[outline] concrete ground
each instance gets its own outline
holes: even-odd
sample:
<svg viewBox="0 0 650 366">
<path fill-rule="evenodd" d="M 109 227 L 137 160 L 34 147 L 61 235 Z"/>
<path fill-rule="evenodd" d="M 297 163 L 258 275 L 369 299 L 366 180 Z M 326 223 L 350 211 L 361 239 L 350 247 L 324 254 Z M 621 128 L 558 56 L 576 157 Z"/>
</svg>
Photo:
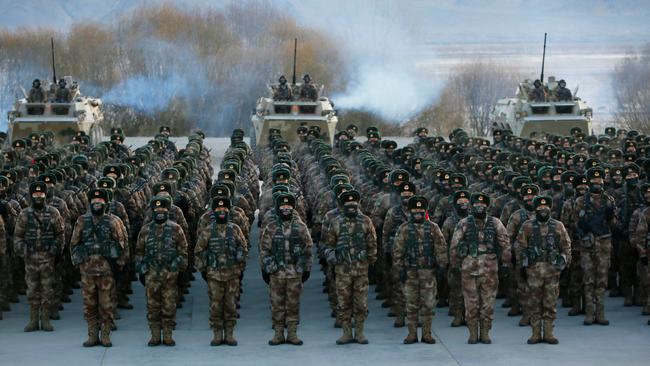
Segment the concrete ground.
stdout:
<svg viewBox="0 0 650 366">
<path fill-rule="evenodd" d="M 182 308 L 177 313 L 176 347 L 146 347 L 149 336 L 143 287 L 136 281 L 133 285 L 135 293 L 130 297 L 135 309 L 120 311 L 122 317 L 117 323 L 119 329 L 112 334 L 113 348 L 84 348 L 80 345 L 86 338 L 86 326 L 83 318 L 80 291 L 76 290 L 71 303 L 66 304 L 59 321 L 52 321 L 56 331 L 50 333 L 42 332 L 24 333 L 23 328 L 28 319 L 28 311 L 24 295 L 0 323 L 0 365 L 63 365 L 67 366 L 118 365 L 266 365 L 423 365 L 427 364 L 446 365 L 624 365 L 637 366 L 650 362 L 650 327 L 646 323 L 649 317 L 641 317 L 639 307 L 623 308 L 621 298 L 607 299 L 607 312 L 611 326 L 582 326 L 583 317 L 567 317 L 567 309 L 560 309 L 556 332 L 560 345 L 526 345 L 531 328 L 517 326 L 518 318 L 506 317 L 507 310 L 497 306 L 492 334 L 493 345 L 467 345 L 467 329 L 449 327 L 451 318 L 446 315 L 447 309 L 439 309 L 433 325 L 437 344 L 402 345 L 407 328 L 392 328 L 393 318 L 388 318 L 371 288 L 370 312 L 366 332 L 371 344 L 364 346 L 353 344 L 338 347 L 335 343 L 341 331 L 334 328 L 326 297 L 321 290 L 322 275 L 316 263 L 312 276 L 305 286 L 301 304 L 302 317 L 299 333 L 305 344 L 300 347 L 285 345 L 270 347 L 266 342 L 272 337 L 268 288 L 262 280 L 257 259 L 257 227 L 252 232 L 252 247 L 244 282 L 239 321 L 235 333 L 240 345 L 236 347 L 210 347 L 211 333 L 208 324 L 207 285 L 198 275 Z M 227 139 L 209 139 L 216 165 L 228 143 Z M 146 139 L 127 139 L 127 143 L 146 143 Z"/>
</svg>

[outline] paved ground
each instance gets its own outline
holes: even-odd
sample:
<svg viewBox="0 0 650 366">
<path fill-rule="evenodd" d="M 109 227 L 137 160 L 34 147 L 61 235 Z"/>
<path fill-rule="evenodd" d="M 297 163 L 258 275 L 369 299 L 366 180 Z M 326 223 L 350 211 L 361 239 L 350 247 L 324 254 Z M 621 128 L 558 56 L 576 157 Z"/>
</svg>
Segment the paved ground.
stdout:
<svg viewBox="0 0 650 366">
<path fill-rule="evenodd" d="M 131 297 L 135 310 L 121 310 L 122 319 L 118 321 L 119 330 L 112 335 L 113 347 L 109 349 L 98 347 L 87 349 L 80 347 L 86 336 L 86 327 L 82 317 L 80 293 L 78 289 L 61 314 L 62 320 L 52 322 L 56 331 L 25 333 L 21 331 L 29 318 L 24 296 L 0 322 L 0 365 L 143 365 L 219 365 L 223 364 L 260 365 L 418 365 L 422 364 L 453 365 L 628 365 L 635 366 L 647 364 L 650 359 L 650 326 L 646 325 L 647 317 L 640 316 L 640 307 L 624 308 L 621 299 L 608 299 L 607 305 L 610 327 L 582 326 L 582 317 L 567 317 L 565 309 L 561 309 L 556 331 L 561 345 L 526 345 L 531 328 L 517 326 L 518 318 L 507 318 L 505 309 L 497 307 L 491 345 L 466 345 L 467 330 L 463 328 L 450 328 L 446 309 L 440 309 L 433 325 L 438 344 L 433 345 L 418 344 L 406 346 L 401 343 L 406 334 L 406 328 L 395 329 L 371 291 L 370 312 L 366 332 L 371 344 L 365 346 L 356 345 L 336 346 L 335 342 L 341 331 L 333 328 L 325 295 L 321 291 L 322 276 L 316 265 L 312 277 L 306 284 L 301 306 L 302 318 L 299 334 L 306 344 L 302 347 L 288 346 L 269 347 L 266 342 L 272 337 L 268 289 L 262 280 L 257 263 L 257 229 L 252 234 L 254 241 L 245 278 L 240 321 L 235 332 L 240 344 L 236 347 L 210 347 L 211 332 L 208 325 L 207 287 L 200 277 L 194 281 L 184 307 L 178 311 L 178 327 L 175 333 L 176 347 L 147 348 L 148 330 L 145 314 L 143 287 L 134 282 L 135 294 Z M 224 139 L 210 139 L 216 160 L 229 142 Z"/>
</svg>

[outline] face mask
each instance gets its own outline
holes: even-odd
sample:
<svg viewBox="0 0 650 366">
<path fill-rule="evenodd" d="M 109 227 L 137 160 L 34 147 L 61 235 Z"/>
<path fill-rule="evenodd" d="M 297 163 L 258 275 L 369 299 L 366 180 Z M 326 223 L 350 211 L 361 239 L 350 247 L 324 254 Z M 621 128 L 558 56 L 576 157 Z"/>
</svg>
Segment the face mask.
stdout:
<svg viewBox="0 0 650 366">
<path fill-rule="evenodd" d="M 282 220 L 287 221 L 291 220 L 291 219 L 293 216 L 293 209 L 291 208 L 280 209 L 280 215 L 282 219 Z"/>
<path fill-rule="evenodd" d="M 626 179 L 626 184 L 627 182 L 628 187 L 633 188 L 637 186 L 638 182 L 638 178 L 629 178 L 631 179 Z"/>
<path fill-rule="evenodd" d="M 589 191 L 592 193 L 601 193 L 602 191 L 602 186 L 599 184 L 593 184 L 589 187 Z"/>
<path fill-rule="evenodd" d="M 154 215 L 154 221 L 159 224 L 163 224 L 166 220 L 167 222 L 168 214 L 167 212 L 163 213 L 155 212 Z"/>
<path fill-rule="evenodd" d="M 553 181 L 552 185 L 552 189 L 557 192 L 559 192 L 562 188 L 562 186 L 560 182 L 558 181 Z"/>
<path fill-rule="evenodd" d="M 456 210 L 459 216 L 465 218 L 463 217 L 467 217 L 469 212 L 469 205 L 465 204 L 460 204 L 462 205 L 456 205 Z"/>
<path fill-rule="evenodd" d="M 96 216 L 100 216 L 100 215 L 104 214 L 104 205 L 101 203 L 93 203 L 91 206 L 91 213 Z"/>
<path fill-rule="evenodd" d="M 487 207 L 480 205 L 482 206 L 473 206 L 472 211 L 473 209 L 473 216 L 478 219 L 485 219 L 487 215 L 486 208 Z"/>
<path fill-rule="evenodd" d="M 528 200 L 524 201 L 524 207 L 527 211 L 531 211 L 534 210 L 533 204 L 532 200 Z"/>
<path fill-rule="evenodd" d="M 541 222 L 545 222 L 549 220 L 550 216 L 550 211 L 551 210 L 547 209 L 536 210 L 536 219 Z"/>
<path fill-rule="evenodd" d="M 622 181 L 616 179 L 612 179 L 611 183 L 613 188 L 621 188 L 623 184 L 622 185 Z"/>
<path fill-rule="evenodd" d="M 416 212 L 418 213 L 413 213 L 411 214 L 413 221 L 417 223 L 421 223 L 424 222 L 425 218 L 425 214 L 422 212 Z"/>
<path fill-rule="evenodd" d="M 351 218 L 356 217 L 358 213 L 358 206 L 356 205 L 345 205 L 343 210 L 346 217 Z"/>
<path fill-rule="evenodd" d="M 226 211 L 220 210 L 219 211 L 215 211 L 215 218 L 217 222 L 221 224 L 226 222 L 228 219 L 228 214 Z"/>
<path fill-rule="evenodd" d="M 44 207 L 45 203 L 45 198 L 41 197 L 35 198 L 36 197 L 32 197 L 32 202 L 33 208 L 37 209 L 41 209 Z"/>
<path fill-rule="evenodd" d="M 586 188 L 582 187 L 576 189 L 576 194 L 579 196 L 584 196 L 587 192 L 588 190 Z"/>
<path fill-rule="evenodd" d="M 407 205 L 410 198 L 411 197 L 401 197 L 401 201 L 403 206 L 406 206 Z"/>
</svg>

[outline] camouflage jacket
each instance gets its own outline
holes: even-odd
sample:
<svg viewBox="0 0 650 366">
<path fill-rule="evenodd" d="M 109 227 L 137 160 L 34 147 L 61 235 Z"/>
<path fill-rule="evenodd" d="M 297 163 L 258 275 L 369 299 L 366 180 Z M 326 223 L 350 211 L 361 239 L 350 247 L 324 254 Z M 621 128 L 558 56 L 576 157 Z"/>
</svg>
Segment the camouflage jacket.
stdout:
<svg viewBox="0 0 650 366">
<path fill-rule="evenodd" d="M 497 253 L 500 253 L 500 261 L 504 267 L 510 266 L 512 253 L 507 232 L 501 221 L 488 215 L 485 220 L 477 220 L 472 216 L 468 216 L 459 222 L 453 234 L 450 246 L 450 264 L 452 268 L 457 268 L 462 265 L 462 270 L 467 270 L 476 275 L 481 275 L 490 269 L 497 265 Z M 478 256 L 474 257 L 470 255 L 462 256 L 459 253 L 459 247 L 461 243 L 470 239 L 466 236 L 470 231 L 475 231 L 477 235 L 478 243 L 477 241 Z M 488 225 L 487 220 L 489 220 L 494 232 L 493 237 L 491 242 L 486 242 L 485 233 Z M 471 221 L 475 221 L 476 228 L 471 228 Z M 492 247 L 491 251 L 488 246 Z"/>
<path fill-rule="evenodd" d="M 139 232 L 135 252 L 135 261 L 140 273 L 144 274 L 151 270 L 168 270 L 173 272 L 182 271 L 187 267 L 188 259 L 188 245 L 181 226 L 168 219 L 164 224 L 158 224 L 153 222 L 143 226 Z M 147 250 L 151 250 L 160 256 L 164 256 L 161 263 L 149 263 L 152 262 L 160 262 L 159 258 L 149 256 Z"/>
<path fill-rule="evenodd" d="M 542 223 L 535 219 L 531 219 L 524 222 L 517 235 L 515 251 L 517 262 L 526 267 L 535 265 L 535 263 L 544 262 L 555 265 L 559 255 L 564 257 L 564 266 L 568 266 L 571 261 L 571 240 L 562 222 L 551 218 L 548 222 Z M 550 228 L 554 228 L 554 232 L 549 232 Z M 536 233 L 537 229 L 540 232 Z"/>
<path fill-rule="evenodd" d="M 336 258 L 335 269 L 337 275 L 351 275 L 356 276 L 367 275 L 369 266 L 375 263 L 377 258 L 377 241 L 375 229 L 370 218 L 360 212 L 357 218 L 350 219 L 343 215 L 338 216 L 332 223 L 329 229 L 324 234 L 324 243 L 326 247 L 325 252 L 326 256 L 330 256 L 330 252 Z M 352 244 L 361 248 L 365 251 L 365 259 L 355 261 L 343 260 L 339 260 L 338 254 L 348 249 L 344 247 L 346 243 L 338 243 L 342 237 L 342 229 L 345 225 L 348 232 L 345 234 L 353 237 L 356 232 L 360 232 L 361 241 L 352 243 Z M 357 228 L 358 223 L 361 223 L 362 227 Z"/>
<path fill-rule="evenodd" d="M 65 231 L 63 219 L 56 208 L 46 205 L 44 209 L 38 210 L 29 207 L 21 211 L 16 222 L 16 226 L 14 232 L 14 239 L 15 253 L 20 256 L 27 255 L 54 256 L 63 252 L 65 240 Z"/>
<path fill-rule="evenodd" d="M 239 226 L 231 222 L 227 224 L 218 224 L 210 218 L 207 225 L 202 227 L 194 250 L 195 266 L 199 272 L 206 272 L 208 278 L 219 281 L 238 280 L 245 263 L 245 258 L 248 253 L 247 241 Z M 242 254 L 241 261 L 231 266 L 213 268 L 207 260 L 207 254 L 210 249 L 210 240 L 215 238 L 224 239 L 230 239 Z M 228 226 L 229 224 L 233 235 L 231 238 L 227 238 L 228 232 Z M 217 258 L 221 263 L 225 262 L 226 258 Z"/>
<path fill-rule="evenodd" d="M 262 230 L 260 241 L 260 260 L 262 269 L 267 272 L 280 278 L 295 278 L 301 276 L 301 272 L 310 272 L 312 264 L 312 240 L 308 228 L 300 218 L 296 212 L 294 215 L 293 220 L 285 222 L 275 216 L 269 220 Z"/>
<path fill-rule="evenodd" d="M 640 257 L 647 257 L 650 253 L 649 229 L 650 225 L 650 207 L 646 206 L 642 206 L 635 210 L 629 224 L 629 231 L 630 235 L 629 238 L 630 242 L 636 249 Z"/>
<path fill-rule="evenodd" d="M 407 215 L 404 211 L 402 205 L 394 207 L 391 207 L 388 211 L 385 218 L 382 230 L 381 245 L 380 249 L 382 254 L 391 254 L 395 238 L 397 231 L 401 224 L 407 221 Z"/>
<path fill-rule="evenodd" d="M 92 241 L 97 240 L 98 236 L 95 230 L 102 219 L 105 222 L 101 225 L 106 225 L 110 230 L 110 238 L 107 238 L 110 242 L 97 243 L 102 246 L 119 245 L 120 251 L 117 258 L 109 258 L 116 261 L 117 266 L 124 266 L 129 256 L 128 245 L 128 233 L 122 222 L 117 216 L 110 214 L 106 214 L 98 218 L 91 214 L 84 214 L 78 218 L 73 231 L 70 243 L 70 248 L 71 256 L 74 258 L 77 251 L 83 246 L 92 244 Z M 107 257 L 97 254 L 87 256 L 84 261 L 79 264 L 80 273 L 87 276 L 103 276 L 112 274 L 112 270 Z M 94 228 L 91 229 L 85 228 L 90 219 L 92 221 Z M 99 250 L 109 252 L 111 248 L 102 248 Z M 89 233 L 92 237 L 86 237 Z"/>
<path fill-rule="evenodd" d="M 435 223 L 428 221 L 430 225 L 430 233 L 425 234 L 425 223 L 418 224 L 407 222 L 404 223 L 398 228 L 393 247 L 393 266 L 396 268 L 404 268 L 411 269 L 410 266 L 416 264 L 411 262 L 417 261 L 418 268 L 423 269 L 428 267 L 427 259 L 428 255 L 424 254 L 425 250 L 424 245 L 426 235 L 430 236 L 432 251 L 429 255 L 433 254 L 435 257 L 435 266 L 445 268 L 448 264 L 448 250 L 447 243 L 439 227 Z M 413 233 L 410 233 L 411 227 L 413 224 Z M 412 249 L 413 253 L 409 254 Z"/>
</svg>

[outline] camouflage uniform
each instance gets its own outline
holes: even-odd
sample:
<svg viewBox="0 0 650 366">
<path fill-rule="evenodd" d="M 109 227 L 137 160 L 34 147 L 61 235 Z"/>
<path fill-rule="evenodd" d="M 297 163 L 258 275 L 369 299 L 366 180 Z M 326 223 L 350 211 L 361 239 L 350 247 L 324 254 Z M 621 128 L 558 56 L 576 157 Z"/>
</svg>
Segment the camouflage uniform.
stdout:
<svg viewBox="0 0 650 366">
<path fill-rule="evenodd" d="M 221 344 L 223 338 L 222 331 L 226 330 L 226 338 L 232 338 L 232 334 L 237 318 L 236 302 L 239 295 L 240 277 L 248 251 L 246 239 L 239 226 L 232 222 L 220 223 L 216 221 L 213 211 L 208 225 L 203 227 L 198 238 L 194 252 L 196 269 L 203 274 L 208 286 L 208 291 L 210 302 L 210 325 L 215 335 L 215 339 L 211 344 L 215 346 Z"/>
<path fill-rule="evenodd" d="M 637 266 L 637 271 L 639 279 L 639 283 L 644 292 L 644 298 L 640 299 L 643 307 L 642 315 L 650 315 L 650 267 L 648 264 L 648 259 L 650 256 L 649 230 L 650 224 L 650 210 L 646 200 L 646 204 L 637 209 L 633 214 L 631 219 L 629 228 L 630 236 L 630 243 L 635 246 L 638 253 L 639 259 Z M 647 323 L 650 325 L 650 321 Z"/>
</svg>

